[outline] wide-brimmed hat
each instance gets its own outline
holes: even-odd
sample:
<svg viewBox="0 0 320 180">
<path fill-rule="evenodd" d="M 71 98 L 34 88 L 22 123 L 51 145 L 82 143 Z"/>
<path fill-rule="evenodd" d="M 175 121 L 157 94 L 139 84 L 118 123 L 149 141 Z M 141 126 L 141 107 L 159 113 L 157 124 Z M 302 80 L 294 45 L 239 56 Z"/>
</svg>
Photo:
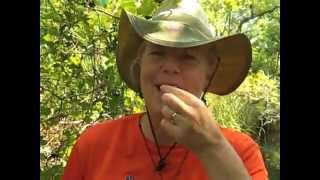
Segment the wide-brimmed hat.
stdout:
<svg viewBox="0 0 320 180">
<path fill-rule="evenodd" d="M 225 37 L 218 37 L 210 25 L 207 17 L 197 0 L 165 0 L 155 12 L 151 19 L 145 19 L 122 10 L 119 27 L 118 43 L 116 60 L 120 75 L 130 88 L 137 92 L 140 92 L 140 71 L 139 66 L 136 61 L 138 50 L 142 42 L 146 41 L 163 46 L 181 48 L 185 48 L 206 45 L 214 49 L 215 56 L 220 57 L 220 62 L 218 67 L 207 91 L 219 95 L 225 95 L 235 90 L 244 80 L 248 72 L 252 59 L 252 55 L 251 44 L 248 38 L 243 34 L 236 34 Z"/>
</svg>

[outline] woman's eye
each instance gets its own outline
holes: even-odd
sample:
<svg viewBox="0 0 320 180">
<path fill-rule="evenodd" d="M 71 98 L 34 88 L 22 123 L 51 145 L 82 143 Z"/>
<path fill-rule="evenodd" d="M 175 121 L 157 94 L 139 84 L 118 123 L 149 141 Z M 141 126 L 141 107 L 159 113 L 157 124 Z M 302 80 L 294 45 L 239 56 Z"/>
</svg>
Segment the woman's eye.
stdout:
<svg viewBox="0 0 320 180">
<path fill-rule="evenodd" d="M 196 58 L 193 56 L 189 55 L 185 55 L 181 58 L 185 61 L 196 61 Z"/>
<path fill-rule="evenodd" d="M 152 51 L 148 54 L 155 56 L 163 56 L 164 54 L 164 52 L 162 51 Z"/>
</svg>

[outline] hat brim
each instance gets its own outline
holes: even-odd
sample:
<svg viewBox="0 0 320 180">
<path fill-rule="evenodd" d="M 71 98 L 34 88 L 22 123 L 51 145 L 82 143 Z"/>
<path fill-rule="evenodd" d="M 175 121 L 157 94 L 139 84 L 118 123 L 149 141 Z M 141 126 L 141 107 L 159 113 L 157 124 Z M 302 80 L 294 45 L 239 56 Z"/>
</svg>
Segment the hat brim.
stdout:
<svg viewBox="0 0 320 180">
<path fill-rule="evenodd" d="M 133 63 L 137 55 L 138 49 L 143 41 L 145 40 L 158 45 L 180 48 L 185 48 L 204 45 L 210 46 L 215 49 L 216 55 L 220 57 L 220 63 L 216 73 L 210 84 L 208 91 L 209 92 L 220 95 L 225 95 L 230 93 L 236 89 L 243 81 L 247 75 L 252 59 L 251 43 L 247 37 L 243 34 L 237 34 L 226 37 L 218 38 L 210 38 L 203 35 L 195 28 L 190 27 L 180 22 L 152 21 L 143 19 L 133 15 L 123 10 L 121 14 L 120 20 L 118 40 L 117 59 L 117 63 L 120 75 L 130 88 L 137 92 L 140 92 L 139 74 L 139 70 L 134 67 Z M 173 29 L 168 29 L 168 27 L 173 26 Z"/>
</svg>

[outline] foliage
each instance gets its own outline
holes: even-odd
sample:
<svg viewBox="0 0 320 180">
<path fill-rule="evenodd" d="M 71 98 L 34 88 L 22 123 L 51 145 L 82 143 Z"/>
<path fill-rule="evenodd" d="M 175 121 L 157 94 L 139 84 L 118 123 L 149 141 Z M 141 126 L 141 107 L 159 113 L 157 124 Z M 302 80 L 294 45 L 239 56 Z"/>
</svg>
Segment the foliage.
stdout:
<svg viewBox="0 0 320 180">
<path fill-rule="evenodd" d="M 277 127 L 279 124 L 280 119 L 279 86 L 279 81 L 266 76 L 263 71 L 259 71 L 256 73 L 251 73 L 245 80 L 237 90 L 229 95 L 220 97 L 218 96 L 212 95 L 207 98 L 208 104 L 212 109 L 217 121 L 224 127 L 229 127 L 246 132 L 252 136 L 261 143 L 267 143 L 267 134 L 271 134 L 272 130 L 278 131 Z M 271 132 L 266 133 L 267 130 Z"/>
<path fill-rule="evenodd" d="M 93 124 L 125 114 L 143 111 L 144 107 L 142 99 L 125 85 L 119 77 L 115 61 L 115 52 L 117 43 L 118 19 L 122 8 L 140 16 L 148 18 L 161 1 L 151 0 L 41 0 L 40 13 L 40 72 L 40 114 L 41 122 L 40 127 L 41 137 L 40 157 L 41 179 L 59 179 L 75 141 L 79 134 Z M 248 35 L 253 45 L 253 58 L 252 73 L 238 91 L 227 97 L 213 97 L 209 99 L 217 117 L 223 125 L 252 133 L 264 144 L 277 142 L 277 137 L 270 141 L 270 133 L 279 131 L 273 123 L 279 122 L 278 99 L 279 63 L 280 59 L 279 52 L 279 0 L 262 0 L 256 2 L 252 0 L 201 0 L 212 24 L 218 35 L 225 35 L 242 32 Z M 269 158 L 269 151 L 265 151 L 269 164 L 275 164 L 276 158 Z M 262 126 L 265 131 L 258 132 L 261 128 L 255 129 L 256 125 Z M 223 112 L 221 108 L 227 108 L 230 112 Z"/>
<path fill-rule="evenodd" d="M 269 175 L 269 179 L 272 180 L 278 180 L 280 176 L 280 148 L 278 143 L 278 145 L 270 144 L 264 144 L 262 147 L 262 151 L 264 155 L 264 157 Z"/>
<path fill-rule="evenodd" d="M 280 23 L 280 0 L 265 0 L 261 1 L 247 0 L 210 0 L 212 1 L 202 0 L 205 10 L 209 16 L 209 19 L 218 36 L 230 35 L 237 33 L 244 33 L 249 37 L 252 43 L 253 51 L 253 58 L 252 71 L 255 72 L 262 70 L 267 74 L 271 75 L 274 78 L 279 77 L 280 73 L 280 45 L 279 41 L 280 37 L 280 29 L 279 31 Z"/>
<path fill-rule="evenodd" d="M 89 10 L 89 3 L 87 8 L 84 1 L 53 1 L 47 0 L 42 2 L 41 7 L 41 44 L 40 48 L 41 52 L 41 81 L 40 94 L 41 102 L 40 106 L 41 120 L 41 166 L 42 178 L 53 177 L 61 173 L 62 168 L 65 164 L 65 160 L 68 156 L 73 143 L 78 135 L 86 127 L 102 117 L 108 118 L 115 114 L 122 113 L 121 104 L 124 86 L 120 80 L 116 75 L 117 73 L 114 67 L 114 52 L 116 43 L 117 23 L 109 17 L 100 15 L 94 12 Z"/>
</svg>

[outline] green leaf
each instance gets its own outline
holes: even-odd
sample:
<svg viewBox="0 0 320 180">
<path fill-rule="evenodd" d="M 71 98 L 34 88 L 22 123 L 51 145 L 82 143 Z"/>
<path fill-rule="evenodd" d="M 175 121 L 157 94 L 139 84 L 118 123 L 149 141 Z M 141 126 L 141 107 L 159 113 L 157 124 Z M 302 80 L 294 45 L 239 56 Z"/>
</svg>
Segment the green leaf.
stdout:
<svg viewBox="0 0 320 180">
<path fill-rule="evenodd" d="M 58 177 L 62 174 L 63 169 L 62 165 L 55 165 L 51 167 L 50 168 L 43 171 L 41 171 L 40 175 L 40 179 L 43 180 L 53 179 L 56 180 L 57 178 L 57 180 L 61 178 L 62 177 Z"/>
<path fill-rule="evenodd" d="M 151 15 L 151 14 L 155 8 L 156 6 L 155 2 L 153 1 L 155 0 L 145 0 L 141 3 L 143 4 L 137 9 L 137 13 L 143 16 L 146 16 Z"/>
<path fill-rule="evenodd" d="M 96 120 L 100 115 L 98 111 L 93 111 L 91 116 L 90 117 L 91 120 Z"/>
<path fill-rule="evenodd" d="M 45 34 L 47 35 L 43 36 L 43 38 L 45 41 L 52 42 L 55 40 L 55 36 L 54 36 L 50 34 Z"/>
<path fill-rule="evenodd" d="M 108 2 L 108 0 L 99 0 L 99 2 L 98 2 L 100 6 L 105 7 Z"/>
<path fill-rule="evenodd" d="M 80 61 L 81 57 L 80 54 L 75 54 L 70 57 L 70 62 L 75 65 L 79 65 L 81 63 L 81 59 Z"/>
<path fill-rule="evenodd" d="M 136 13 L 136 5 L 134 0 L 120 0 L 120 6 L 126 10 L 132 13 Z"/>
</svg>

